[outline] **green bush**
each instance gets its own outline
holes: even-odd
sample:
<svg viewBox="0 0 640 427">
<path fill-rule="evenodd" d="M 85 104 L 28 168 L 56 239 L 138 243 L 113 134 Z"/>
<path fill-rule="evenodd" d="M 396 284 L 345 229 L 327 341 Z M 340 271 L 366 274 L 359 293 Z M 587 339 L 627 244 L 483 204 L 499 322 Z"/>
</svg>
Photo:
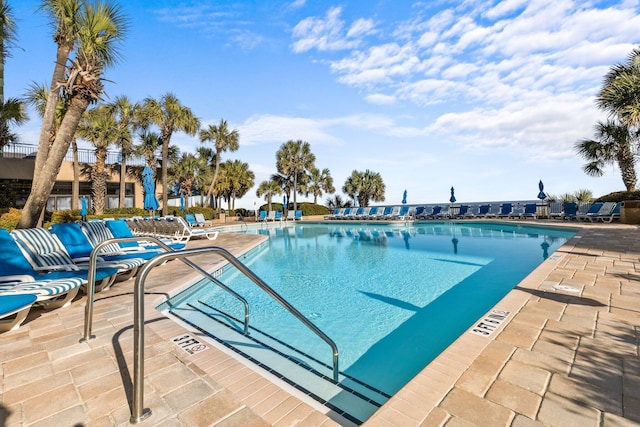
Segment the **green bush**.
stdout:
<svg viewBox="0 0 640 427">
<path fill-rule="evenodd" d="M 621 202 L 627 200 L 640 200 L 640 191 L 622 191 L 620 192 L 614 192 L 601 197 L 595 200 L 597 202 Z"/>
<path fill-rule="evenodd" d="M 22 210 L 14 208 L 10 208 L 8 211 L 0 216 L 0 228 L 6 229 L 10 231 L 15 228 L 21 216 Z"/>
<path fill-rule="evenodd" d="M 127 208 L 108 208 L 104 210 L 104 216 L 111 217 L 116 216 L 120 217 L 127 216 L 125 217 L 138 216 L 147 216 L 149 212 L 141 208 L 129 207 Z"/>
<path fill-rule="evenodd" d="M 298 210 L 302 210 L 303 216 L 318 215 L 326 215 L 330 213 L 329 209 L 325 206 L 312 203 L 308 202 L 301 202 L 297 204 Z M 284 206 L 280 203 L 271 203 L 272 210 L 277 211 L 282 211 Z M 264 204 L 257 209 L 261 210 L 268 211 L 268 204 Z M 293 202 L 288 203 L 288 209 L 293 209 Z"/>
</svg>

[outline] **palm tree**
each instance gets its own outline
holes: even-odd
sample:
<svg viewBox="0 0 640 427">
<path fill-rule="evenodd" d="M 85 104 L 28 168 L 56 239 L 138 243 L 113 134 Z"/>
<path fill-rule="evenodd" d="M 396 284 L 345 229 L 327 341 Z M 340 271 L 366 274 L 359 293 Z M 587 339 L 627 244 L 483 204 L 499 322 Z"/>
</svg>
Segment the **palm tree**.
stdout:
<svg viewBox="0 0 640 427">
<path fill-rule="evenodd" d="M 613 66 L 605 77 L 603 86 L 597 97 L 596 102 L 598 107 L 610 113 L 618 116 L 621 122 L 630 128 L 636 128 L 640 123 L 640 48 L 636 48 L 630 54 L 627 59 L 626 63 Z"/>
<path fill-rule="evenodd" d="M 42 116 L 42 122 L 37 155 L 36 154 L 32 190 L 39 181 L 39 175 L 48 157 L 49 150 L 55 139 L 56 133 L 56 114 L 58 106 L 58 100 L 61 94 L 65 79 L 69 57 L 76 45 L 80 29 L 80 15 L 82 7 L 82 0 L 43 0 L 41 10 L 48 14 L 54 31 L 53 38 L 57 46 L 56 57 L 50 86 Z"/>
<path fill-rule="evenodd" d="M 221 177 L 219 190 L 224 198 L 229 202 L 229 209 L 235 209 L 235 199 L 240 198 L 245 195 L 254 184 L 255 175 L 249 168 L 249 164 L 238 160 L 228 160 L 223 164 Z"/>
<path fill-rule="evenodd" d="M 143 131 L 138 136 L 141 141 L 139 145 L 134 146 L 133 150 L 134 154 L 144 158 L 147 166 L 153 171 L 153 177 L 155 183 L 157 176 L 158 162 L 157 157 L 162 147 L 162 141 L 160 135 L 154 132 L 147 132 Z"/>
<path fill-rule="evenodd" d="M 293 209 L 297 211 L 297 196 L 299 175 L 306 173 L 314 168 L 315 156 L 311 151 L 309 143 L 300 140 L 294 141 L 290 140 L 283 144 L 277 152 L 276 157 L 277 160 L 276 165 L 278 172 L 288 177 L 293 177 L 293 191 L 294 205 Z"/>
<path fill-rule="evenodd" d="M 162 184 L 163 188 L 162 203 L 162 214 L 166 216 L 168 207 L 167 205 L 168 199 L 167 183 L 169 154 L 169 147 L 172 134 L 177 131 L 181 131 L 193 136 L 197 133 L 200 123 L 198 119 L 188 107 L 182 105 L 176 96 L 171 93 L 167 93 L 158 100 L 151 98 L 146 98 L 141 113 L 143 126 L 152 123 L 156 124 L 159 128 L 162 142 Z"/>
<path fill-rule="evenodd" d="M 77 39 L 77 53 L 66 71 L 66 80 L 52 79 L 52 87 L 59 84 L 68 97 L 68 107 L 51 147 L 47 148 L 49 141 L 39 145 L 37 157 L 42 157 L 42 151 L 46 152 L 40 172 L 34 178 L 31 192 L 26 202 L 17 228 L 28 228 L 36 226 L 53 187 L 55 180 L 82 115 L 90 104 L 100 99 L 104 91 L 102 75 L 105 68 L 114 64 L 119 55 L 115 45 L 123 38 L 126 27 L 124 16 L 119 8 L 97 0 L 94 4 L 82 3 L 82 7 L 76 15 L 78 31 L 73 33 L 75 43 Z M 50 102 L 53 102 L 53 112 L 57 103 L 58 95 L 53 96 L 50 92 L 43 120 L 43 128 L 47 127 L 46 136 L 50 135 L 49 131 L 53 128 L 53 118 L 47 125 L 46 116 Z M 39 162 L 36 158 L 36 169 Z"/>
<path fill-rule="evenodd" d="M 95 148 L 96 162 L 91 172 L 91 176 L 93 200 L 93 205 L 95 213 L 99 215 L 104 212 L 106 195 L 106 184 L 109 173 L 106 169 L 107 150 L 112 141 L 116 140 L 119 132 L 115 118 L 106 106 L 100 106 L 85 112 L 76 132 L 79 137 L 91 143 Z"/>
<path fill-rule="evenodd" d="M 576 142 L 575 147 L 578 153 L 588 162 L 582 167 L 586 174 L 592 176 L 602 176 L 604 166 L 616 163 L 621 171 L 622 179 L 627 191 L 631 191 L 635 189 L 637 181 L 635 169 L 635 158 L 632 147 L 633 143 L 633 138 L 627 126 L 623 124 L 608 120 L 606 123 L 598 122 L 595 128 L 595 140 L 585 139 Z"/>
<path fill-rule="evenodd" d="M 10 56 L 9 49 L 15 46 L 15 43 L 17 39 L 17 28 L 11 7 L 9 5 L 7 0 L 0 0 L 0 105 L 5 104 L 4 91 L 4 68 L 6 58 Z"/>
<path fill-rule="evenodd" d="M 218 126 L 211 125 L 206 129 L 200 129 L 200 140 L 202 143 L 207 142 L 213 142 L 215 147 L 215 168 L 210 187 L 207 196 L 207 200 L 210 200 L 212 191 L 219 173 L 222 152 L 229 151 L 236 151 L 239 147 L 239 135 L 237 130 L 229 130 L 226 120 L 221 119 Z"/>
<path fill-rule="evenodd" d="M 173 168 L 173 177 L 176 183 L 179 184 L 180 188 L 179 192 L 186 196 L 187 209 L 188 207 L 188 202 L 197 181 L 199 175 L 202 174 L 204 168 L 206 168 L 206 164 L 203 159 L 191 153 L 187 153 L 182 155 L 180 159 Z"/>
<path fill-rule="evenodd" d="M 15 143 L 18 139 L 17 135 L 10 131 L 10 125 L 20 125 L 25 122 L 28 118 L 26 114 L 24 103 L 16 98 L 10 98 L 5 101 L 0 103 L 0 148 L 12 143 Z"/>
<path fill-rule="evenodd" d="M 352 201 L 347 199 L 343 201 L 342 197 L 338 194 L 331 198 L 327 198 L 325 205 L 331 210 L 338 208 L 342 208 L 351 207 L 352 205 Z"/>
<path fill-rule="evenodd" d="M 379 173 L 373 172 L 367 169 L 365 172 L 361 172 L 354 170 L 351 175 L 345 182 L 342 191 L 353 199 L 358 201 L 359 206 L 366 207 L 368 206 L 370 200 L 377 201 L 384 201 L 385 185 Z"/>
<path fill-rule="evenodd" d="M 310 172 L 309 177 L 309 183 L 307 186 L 308 191 L 313 194 L 314 198 L 314 204 L 317 204 L 317 199 L 323 195 L 323 192 L 334 193 L 335 189 L 333 185 L 333 179 L 328 168 L 326 168 L 321 171 L 317 168 L 313 168 Z"/>
<path fill-rule="evenodd" d="M 118 131 L 115 138 L 114 143 L 120 150 L 120 162 L 119 175 L 120 179 L 119 192 L 119 207 L 125 207 L 125 189 L 126 167 L 126 160 L 132 153 L 133 148 L 132 133 L 137 126 L 135 119 L 136 114 L 140 107 L 137 103 L 132 104 L 126 96 L 118 96 L 113 102 L 106 105 L 106 109 L 114 117 Z"/>
<path fill-rule="evenodd" d="M 574 195 L 575 199 L 579 202 L 591 202 L 593 199 L 593 194 L 591 190 L 585 189 L 580 189 L 576 191 L 575 190 Z"/>
<path fill-rule="evenodd" d="M 256 192 L 256 197 L 264 197 L 268 204 L 268 210 L 271 211 L 272 209 L 272 200 L 275 195 L 281 195 L 283 191 L 281 186 L 274 180 L 270 180 L 261 182 Z"/>
</svg>

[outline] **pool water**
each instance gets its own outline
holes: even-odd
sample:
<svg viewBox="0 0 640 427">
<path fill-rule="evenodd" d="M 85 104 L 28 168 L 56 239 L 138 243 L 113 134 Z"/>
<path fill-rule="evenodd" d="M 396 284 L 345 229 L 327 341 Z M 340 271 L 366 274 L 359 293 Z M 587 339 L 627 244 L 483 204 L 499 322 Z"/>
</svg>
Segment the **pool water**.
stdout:
<svg viewBox="0 0 640 427">
<path fill-rule="evenodd" d="M 574 231 L 499 223 L 434 223 L 402 227 L 373 224 L 299 224 L 254 231 L 270 235 L 267 245 L 243 261 L 254 272 L 335 341 L 339 350 L 341 373 L 388 397 L 397 391 L 484 314 L 546 258 L 576 232 Z M 232 268 L 220 277 L 221 281 L 247 299 L 250 305 L 250 325 L 261 333 L 283 343 L 290 358 L 305 364 L 314 359 L 326 365 L 324 375 L 331 377 L 332 354 L 330 347 L 250 281 Z M 201 303 L 197 311 L 208 311 L 211 318 L 221 319 L 240 332 L 243 328 L 238 320 L 244 317 L 242 305 L 215 286 L 202 282 L 170 300 L 168 306 L 183 319 L 190 319 L 194 301 Z M 194 324 L 206 330 L 208 325 L 193 319 Z"/>
</svg>

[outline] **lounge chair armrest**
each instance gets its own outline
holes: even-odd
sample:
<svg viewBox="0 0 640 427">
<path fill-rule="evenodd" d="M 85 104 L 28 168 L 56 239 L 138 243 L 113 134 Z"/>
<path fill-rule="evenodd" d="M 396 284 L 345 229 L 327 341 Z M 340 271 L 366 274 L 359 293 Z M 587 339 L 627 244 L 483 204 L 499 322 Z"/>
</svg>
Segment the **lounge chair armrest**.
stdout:
<svg viewBox="0 0 640 427">
<path fill-rule="evenodd" d="M 2 275 L 4 276 L 0 276 L 0 283 L 26 282 L 32 282 L 36 280 L 31 276 L 29 275 Z"/>
</svg>

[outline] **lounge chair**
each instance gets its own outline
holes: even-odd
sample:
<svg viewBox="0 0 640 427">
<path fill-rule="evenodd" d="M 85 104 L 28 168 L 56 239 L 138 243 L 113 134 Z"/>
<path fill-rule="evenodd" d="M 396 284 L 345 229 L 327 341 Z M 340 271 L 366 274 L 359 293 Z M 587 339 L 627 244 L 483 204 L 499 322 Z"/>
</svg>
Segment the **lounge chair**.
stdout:
<svg viewBox="0 0 640 427">
<path fill-rule="evenodd" d="M 570 220 L 573 219 L 577 219 L 578 217 L 577 208 L 577 204 L 574 202 L 563 202 L 563 212 L 562 219 Z"/>
<path fill-rule="evenodd" d="M 272 210 L 270 211 L 269 211 L 267 216 L 265 220 L 266 222 L 270 221 L 274 221 L 276 217 L 276 211 Z"/>
<path fill-rule="evenodd" d="M 513 204 L 511 203 L 504 203 L 500 205 L 500 209 L 498 213 L 495 216 L 499 218 L 504 218 L 511 217 L 513 210 Z"/>
<path fill-rule="evenodd" d="M 604 203 L 596 202 L 591 204 L 587 212 L 583 213 L 578 212 L 577 218 L 580 220 L 586 220 L 591 216 L 592 216 L 596 215 L 599 211 L 603 204 Z"/>
<path fill-rule="evenodd" d="M 378 220 L 382 220 L 384 219 L 388 216 L 392 214 L 393 208 L 393 206 L 386 206 L 381 212 L 378 208 L 378 213 L 372 218 Z"/>
<path fill-rule="evenodd" d="M 391 212 L 384 216 L 383 219 L 390 220 L 398 216 L 400 212 L 401 206 L 392 206 Z"/>
<path fill-rule="evenodd" d="M 361 211 L 354 216 L 354 219 L 361 220 L 366 220 L 369 216 L 372 207 L 363 207 Z"/>
<path fill-rule="evenodd" d="M 470 206 L 468 205 L 460 205 L 456 213 L 451 215 L 452 218 L 457 218 L 455 219 L 461 218 L 465 218 L 469 211 Z"/>
<path fill-rule="evenodd" d="M 281 211 L 276 211 L 274 221 L 282 221 L 283 219 L 283 212 Z"/>
<path fill-rule="evenodd" d="M 551 202 L 550 205 L 549 217 L 552 218 L 559 218 L 561 219 L 563 215 L 563 203 L 561 202 Z"/>
<path fill-rule="evenodd" d="M 519 216 L 520 218 L 527 219 L 525 218 L 532 219 L 537 219 L 537 206 L 534 202 L 529 204 L 525 204 L 524 208 L 524 212 L 522 212 Z"/>
<path fill-rule="evenodd" d="M 616 203 L 613 209 L 608 215 L 604 215 L 599 218 L 602 222 L 605 222 L 610 223 L 617 219 L 620 219 L 620 216 L 621 202 L 617 202 L 619 203 Z"/>
<path fill-rule="evenodd" d="M 294 220 L 303 220 L 303 214 L 302 210 L 299 209 L 295 211 Z"/>
<path fill-rule="evenodd" d="M 478 207 L 478 211 L 476 216 L 480 218 L 484 218 L 488 217 L 492 215 L 491 210 L 491 205 L 489 204 L 483 204 Z"/>
<path fill-rule="evenodd" d="M 488 218 L 493 218 L 498 217 L 502 210 L 502 204 L 490 204 L 489 207 L 488 211 L 483 215 L 483 217 Z"/>
<path fill-rule="evenodd" d="M 288 220 L 295 221 L 295 211 L 293 210 L 289 210 L 286 217 L 285 216 L 285 221 L 290 221 Z"/>
<path fill-rule="evenodd" d="M 432 207 L 432 211 L 426 215 L 425 214 L 424 218 L 429 219 L 434 219 L 438 217 L 442 211 L 442 206 L 438 205 Z"/>
<path fill-rule="evenodd" d="M 378 207 L 376 206 L 372 206 L 374 207 L 370 207 L 369 211 L 360 218 L 363 220 L 370 220 L 375 219 L 378 213 Z"/>
<path fill-rule="evenodd" d="M 425 206 L 419 206 L 415 208 L 414 215 L 413 215 L 416 219 L 421 217 L 424 212 L 426 208 Z"/>
<path fill-rule="evenodd" d="M 445 206 L 441 208 L 439 212 L 435 215 L 435 219 L 450 219 L 451 217 L 451 206 L 449 205 L 445 205 Z"/>
<path fill-rule="evenodd" d="M 43 228 L 33 228 L 31 229 L 14 229 L 10 234 L 14 239 L 25 257 L 36 270 L 66 270 L 70 271 L 77 270 L 89 270 L 89 259 L 84 257 L 73 259 L 58 237 Z M 95 268 L 116 268 L 117 274 L 116 280 L 127 280 L 135 274 L 137 270 L 146 260 L 137 257 L 128 259 L 108 260 L 98 260 Z M 114 248 L 116 253 L 119 247 L 116 243 L 104 248 L 107 253 Z M 82 223 L 94 225 L 99 224 L 104 226 L 103 222 Z M 96 289 L 103 289 L 96 282 Z"/>
<path fill-rule="evenodd" d="M 205 221 L 201 222 L 197 220 L 194 214 L 193 214 L 188 213 L 184 215 L 185 222 L 186 221 L 190 227 L 204 227 L 205 225 Z"/>
<path fill-rule="evenodd" d="M 125 220 L 114 220 L 112 221 L 105 221 L 105 224 L 115 238 L 120 238 L 135 237 L 132 231 Z M 154 243 L 151 243 L 142 241 L 138 242 L 122 242 L 118 243 L 122 250 L 135 252 L 136 251 L 160 251 L 164 249 Z M 173 250 L 178 250 L 183 249 L 186 245 L 183 243 L 175 243 L 166 239 L 160 239 Z"/>
<path fill-rule="evenodd" d="M 357 218 L 358 217 L 364 212 L 364 208 L 363 207 L 359 207 L 357 208 L 349 210 L 351 211 L 347 214 L 345 214 L 344 219 L 352 220 Z"/>
<path fill-rule="evenodd" d="M 188 223 L 184 219 L 180 217 L 176 217 L 174 221 L 182 228 L 179 232 L 180 233 L 180 241 L 187 242 L 193 237 L 204 237 L 210 240 L 214 240 L 218 237 L 219 231 L 211 228 L 194 228 L 190 227 Z"/>
<path fill-rule="evenodd" d="M 27 316 L 33 304 L 36 300 L 37 296 L 33 294 L 12 294 L 8 292 L 0 293 L 0 332 L 5 332 L 11 330 L 17 329 Z"/>
<path fill-rule="evenodd" d="M 200 224 L 205 227 L 209 227 L 213 226 L 213 222 L 210 220 L 205 219 L 204 215 L 201 213 L 195 213 L 194 216 L 197 223 Z"/>
<path fill-rule="evenodd" d="M 606 202 L 601 205 L 599 210 L 594 214 L 589 214 L 588 212 L 585 216 L 585 219 L 589 219 L 590 222 L 598 221 L 603 218 L 607 218 L 611 216 L 611 213 L 616 206 L 616 202 Z"/>
<path fill-rule="evenodd" d="M 263 210 L 260 210 L 257 219 L 258 222 L 265 221 L 266 221 L 267 217 L 267 212 Z"/>
</svg>

